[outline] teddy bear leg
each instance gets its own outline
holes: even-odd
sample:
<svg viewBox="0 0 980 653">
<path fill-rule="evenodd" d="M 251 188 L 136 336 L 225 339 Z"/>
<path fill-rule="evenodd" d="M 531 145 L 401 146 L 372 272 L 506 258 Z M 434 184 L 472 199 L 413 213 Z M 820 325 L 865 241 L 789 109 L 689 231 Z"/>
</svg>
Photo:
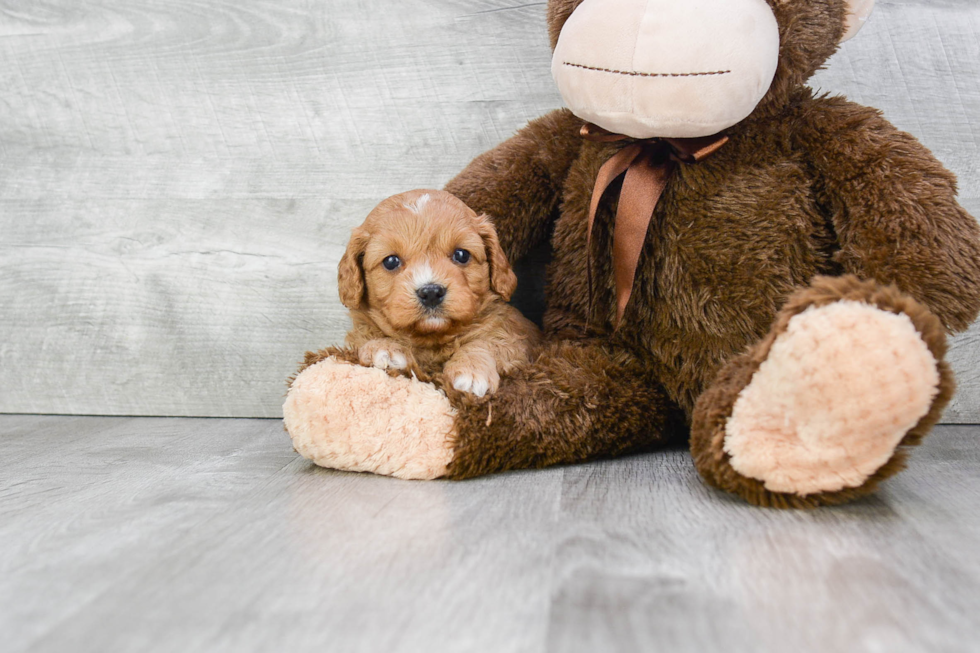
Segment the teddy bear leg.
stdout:
<svg viewBox="0 0 980 653">
<path fill-rule="evenodd" d="M 577 462 L 654 447 L 682 437 L 687 431 L 682 413 L 635 357 L 600 345 L 577 341 L 547 343 L 534 363 L 504 378 L 495 394 L 481 399 L 446 386 L 441 389 L 432 384 L 357 365 L 351 353 L 336 349 L 311 358 L 292 382 L 283 408 L 285 425 L 298 452 L 319 465 L 335 469 L 370 472 L 410 479 L 467 478 L 504 470 Z"/>
<path fill-rule="evenodd" d="M 872 491 L 879 482 L 903 468 L 904 447 L 917 444 L 939 418 L 955 387 L 951 372 L 944 360 L 946 345 L 942 324 L 927 308 L 894 288 L 849 276 L 817 278 L 811 286 L 791 297 L 765 339 L 724 366 L 709 389 L 697 401 L 692 420 L 691 445 L 696 467 L 708 483 L 762 506 L 804 507 L 845 502 Z"/>
<path fill-rule="evenodd" d="M 499 390 L 487 402 L 477 403 L 450 390 L 457 411 L 456 421 L 457 429 L 454 458 L 447 468 L 447 477 L 460 479 L 511 469 L 536 468 L 559 464 L 575 463 L 655 448 L 672 441 L 681 441 L 688 434 L 684 414 L 668 397 L 662 385 L 640 359 L 600 341 L 551 341 L 544 345 L 534 363 L 502 380 Z"/>
</svg>

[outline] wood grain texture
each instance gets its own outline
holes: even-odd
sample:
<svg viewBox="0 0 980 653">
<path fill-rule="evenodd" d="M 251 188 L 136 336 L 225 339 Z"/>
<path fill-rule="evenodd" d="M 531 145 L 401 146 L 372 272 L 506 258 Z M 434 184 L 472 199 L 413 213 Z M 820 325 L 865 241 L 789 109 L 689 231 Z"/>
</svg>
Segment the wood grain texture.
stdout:
<svg viewBox="0 0 980 653">
<path fill-rule="evenodd" d="M 350 229 L 383 196 L 414 187 L 439 187 L 472 158 L 561 102 L 550 77 L 543 2 L 409 0 L 396 3 L 369 0 L 130 3 L 119 0 L 0 2 L 0 299 L 0 412 L 260 416 L 279 416 L 284 382 L 304 350 L 341 341 L 348 322 L 336 295 L 335 270 Z M 962 203 L 980 215 L 980 80 L 980 6 L 971 0 L 881 0 L 868 27 L 839 53 L 815 82 L 821 87 L 882 108 L 888 118 L 924 141 L 959 176 Z M 952 354 L 962 388 L 945 419 L 960 422 L 980 421 L 980 329 L 958 338 Z"/>
<path fill-rule="evenodd" d="M 320 469 L 294 454 L 278 420 L 76 417 L 0 415 L 0 624 L 4 652 L 248 651 L 508 651 L 850 652 L 969 651 L 980 637 L 980 512 L 980 427 L 942 426 L 913 454 L 909 471 L 887 482 L 878 494 L 850 506 L 805 512 L 758 509 L 703 486 L 686 451 L 675 450 L 585 465 L 498 475 L 465 482 L 414 482 Z"/>
</svg>

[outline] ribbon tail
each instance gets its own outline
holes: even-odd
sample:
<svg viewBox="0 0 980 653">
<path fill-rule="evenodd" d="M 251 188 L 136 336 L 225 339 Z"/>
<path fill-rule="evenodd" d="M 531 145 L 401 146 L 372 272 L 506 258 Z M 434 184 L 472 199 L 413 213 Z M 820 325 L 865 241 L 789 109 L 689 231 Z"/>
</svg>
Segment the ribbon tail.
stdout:
<svg viewBox="0 0 980 653">
<path fill-rule="evenodd" d="M 592 259 L 592 237 L 596 213 L 603 194 L 614 180 L 627 171 L 632 163 L 641 153 L 643 149 L 641 145 L 631 145 L 620 150 L 601 166 L 592 193 L 587 223 L 586 246 L 587 279 L 588 289 L 588 316 L 590 321 L 593 310 L 593 282 Z"/>
<path fill-rule="evenodd" d="M 613 255 L 617 305 L 616 316 L 616 329 L 620 325 L 627 305 L 631 296 L 637 267 L 651 219 L 657 204 L 666 186 L 668 178 L 673 169 L 674 163 L 668 159 L 655 162 L 648 156 L 644 156 L 629 167 L 623 185 L 615 220 Z"/>
<path fill-rule="evenodd" d="M 730 140 L 727 136 L 714 135 L 706 137 L 694 138 L 668 138 L 664 139 L 672 149 L 674 158 L 680 162 L 692 164 L 697 163 L 714 154 Z"/>
<path fill-rule="evenodd" d="M 617 142 L 630 139 L 627 136 L 610 132 L 607 130 L 592 123 L 586 122 L 580 129 L 580 135 L 584 138 L 596 142 Z"/>
</svg>

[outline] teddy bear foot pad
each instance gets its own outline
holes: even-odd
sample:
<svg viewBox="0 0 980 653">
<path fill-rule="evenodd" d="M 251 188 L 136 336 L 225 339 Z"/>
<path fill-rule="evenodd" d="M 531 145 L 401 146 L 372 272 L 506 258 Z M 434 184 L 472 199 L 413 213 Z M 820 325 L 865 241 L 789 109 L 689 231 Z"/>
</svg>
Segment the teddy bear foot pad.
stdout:
<svg viewBox="0 0 980 653">
<path fill-rule="evenodd" d="M 453 453 L 451 444 L 454 440 L 454 412 L 446 396 L 432 385 L 403 377 L 394 377 L 379 369 L 343 363 L 331 357 L 305 368 L 293 381 L 283 407 L 284 423 L 298 453 L 320 466 L 341 470 L 369 472 L 406 479 L 433 479 L 444 475 Z"/>
<path fill-rule="evenodd" d="M 813 306 L 792 318 L 773 344 L 766 359 L 738 395 L 725 428 L 724 449 L 735 472 L 763 482 L 768 491 L 807 495 L 860 486 L 890 459 L 906 434 L 927 414 L 939 390 L 940 376 L 937 362 L 907 314 L 888 312 L 859 301 L 841 301 L 822 306 Z"/>
</svg>

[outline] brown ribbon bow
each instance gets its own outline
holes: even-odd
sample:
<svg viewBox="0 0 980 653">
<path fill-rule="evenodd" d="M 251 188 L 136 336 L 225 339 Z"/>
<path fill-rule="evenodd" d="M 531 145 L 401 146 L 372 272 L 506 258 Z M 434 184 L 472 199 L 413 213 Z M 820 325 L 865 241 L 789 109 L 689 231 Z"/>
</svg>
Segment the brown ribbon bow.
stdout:
<svg viewBox="0 0 980 653">
<path fill-rule="evenodd" d="M 631 295 L 640 255 L 655 208 L 677 163 L 695 164 L 710 156 L 728 142 L 728 137 L 718 135 L 699 138 L 658 138 L 646 140 L 636 140 L 624 135 L 616 134 L 588 122 L 581 129 L 581 136 L 594 142 L 616 142 L 632 140 L 634 142 L 621 149 L 601 166 L 592 194 L 587 225 L 587 266 L 590 316 L 592 311 L 593 286 L 592 277 L 592 234 L 597 209 L 604 192 L 614 180 L 625 173 L 616 213 L 613 237 L 613 262 L 617 302 L 616 323 L 618 329 Z"/>
</svg>

